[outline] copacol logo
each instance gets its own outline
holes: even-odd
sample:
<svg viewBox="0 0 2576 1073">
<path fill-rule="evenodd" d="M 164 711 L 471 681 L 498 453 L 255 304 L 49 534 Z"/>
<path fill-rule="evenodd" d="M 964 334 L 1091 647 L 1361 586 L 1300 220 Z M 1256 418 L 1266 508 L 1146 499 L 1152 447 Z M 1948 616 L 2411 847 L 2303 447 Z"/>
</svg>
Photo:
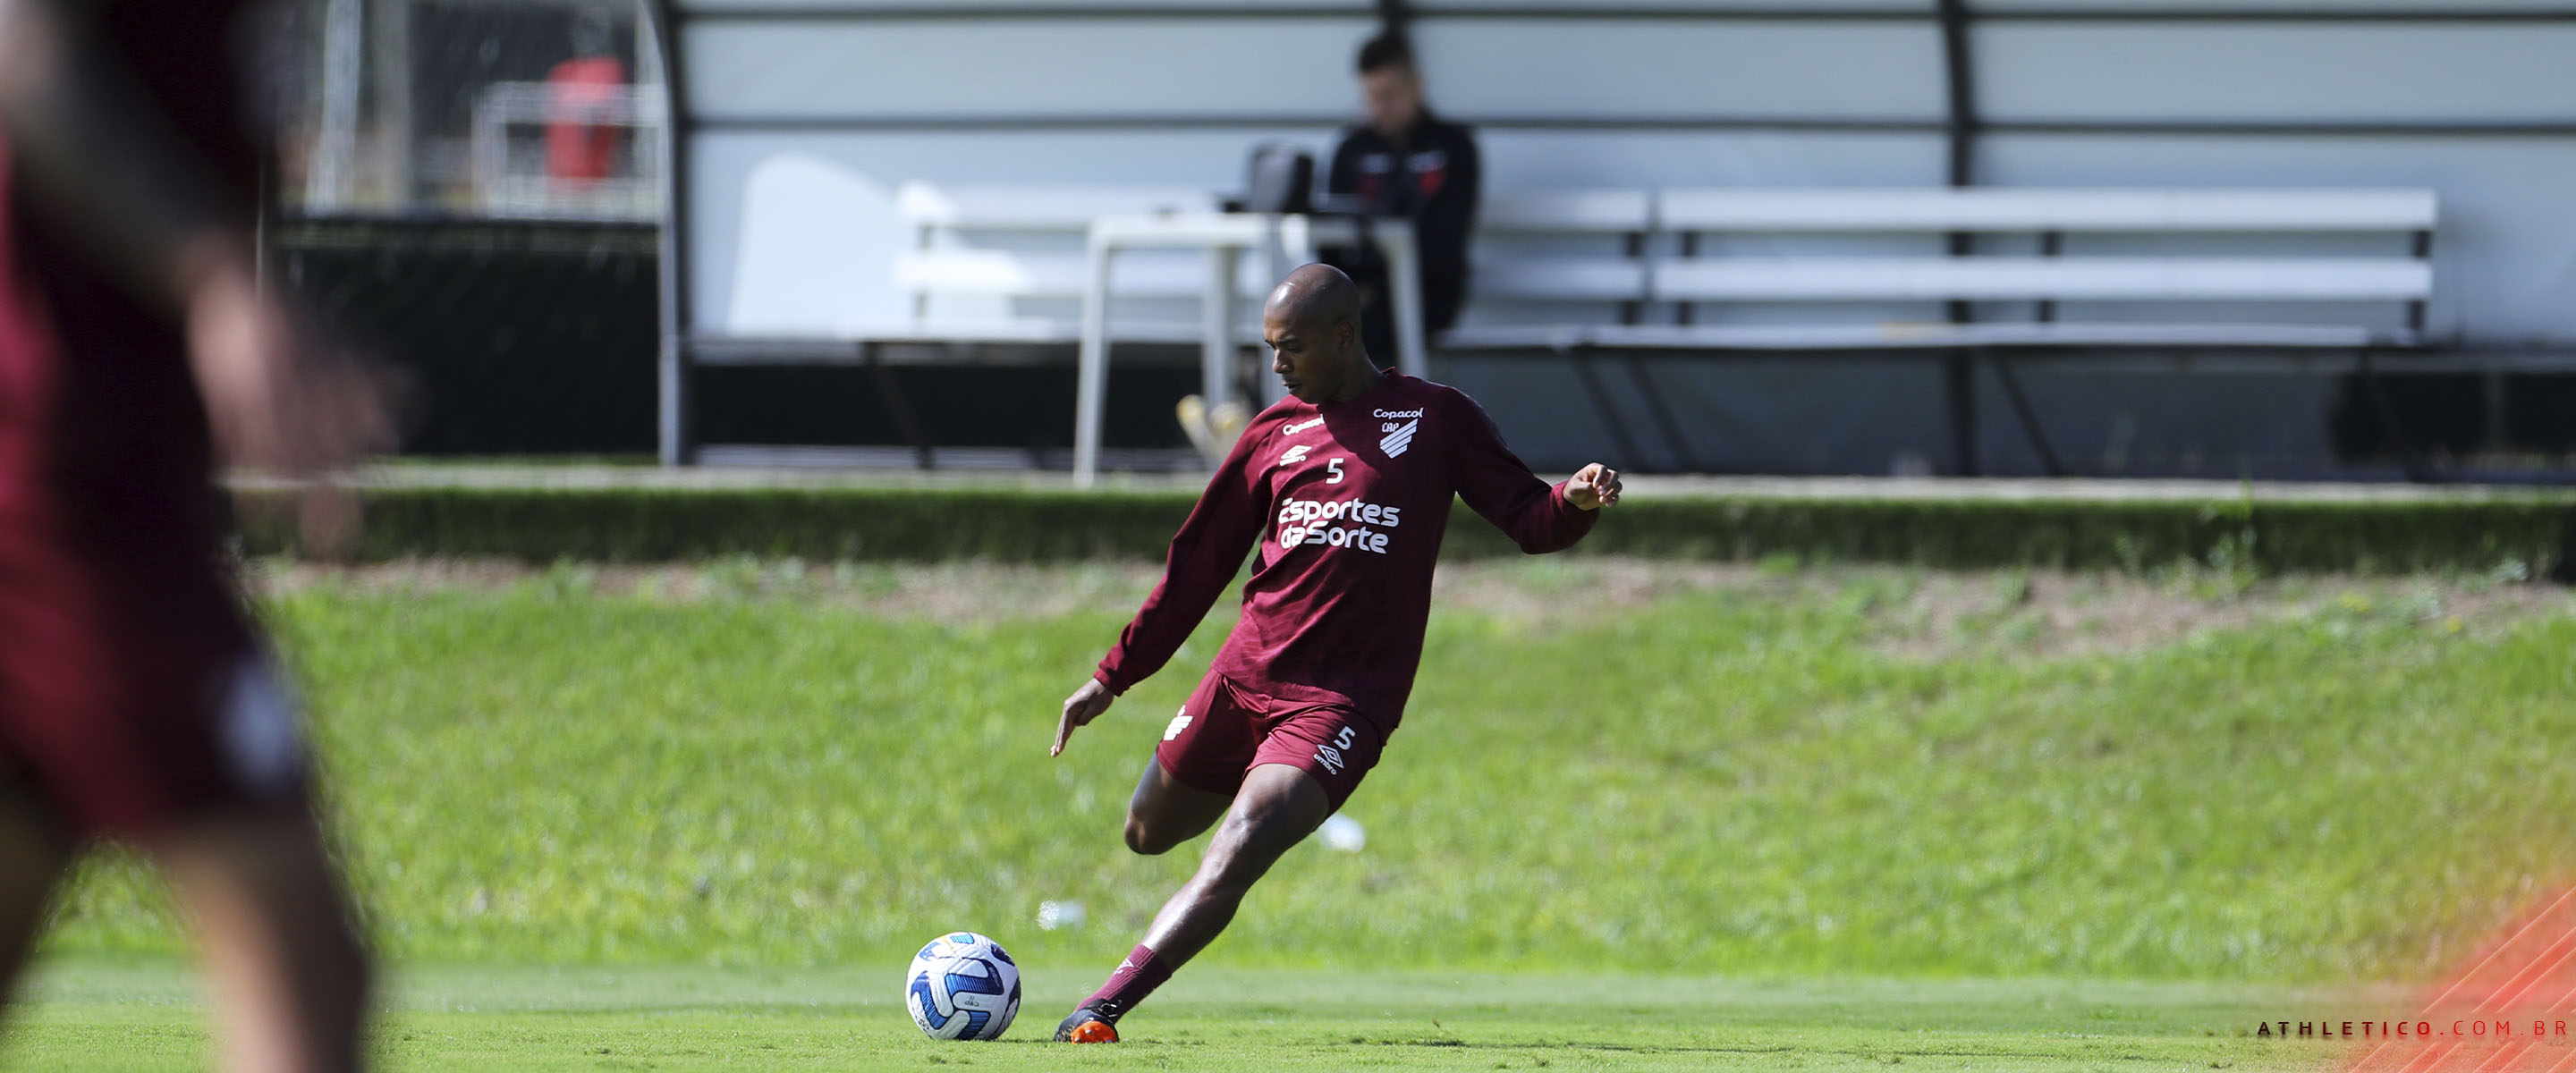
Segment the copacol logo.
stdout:
<svg viewBox="0 0 2576 1073">
<path fill-rule="evenodd" d="M 1388 459 L 1399 456 L 1407 451 L 1417 430 L 1424 410 L 1418 409 L 1403 411 L 1373 410 L 1373 416 L 1383 419 L 1396 418 L 1411 418 L 1405 421 L 1385 420 L 1382 424 L 1383 437 L 1380 442 L 1381 451 Z"/>
<path fill-rule="evenodd" d="M 1277 517 L 1279 546 L 1284 549 L 1310 544 L 1352 548 L 1386 555 L 1390 535 L 1380 530 L 1399 526 L 1400 508 L 1355 500 L 1326 502 L 1285 499 Z"/>
</svg>

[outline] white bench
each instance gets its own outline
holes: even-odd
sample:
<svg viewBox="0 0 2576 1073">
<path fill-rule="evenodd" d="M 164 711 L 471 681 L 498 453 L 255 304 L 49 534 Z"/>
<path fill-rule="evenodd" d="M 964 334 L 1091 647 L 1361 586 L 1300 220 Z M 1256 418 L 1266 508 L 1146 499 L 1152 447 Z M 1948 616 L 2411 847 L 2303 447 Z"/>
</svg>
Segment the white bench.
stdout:
<svg viewBox="0 0 2576 1073">
<path fill-rule="evenodd" d="M 937 307 L 943 297 L 987 298 L 1011 304 L 1023 300 L 1080 301 L 1085 289 L 1084 235 L 1093 220 L 1107 216 L 1214 211 L 1218 199 L 1212 191 L 1188 187 L 1054 186 L 940 186 L 913 181 L 897 189 L 896 212 L 915 235 L 914 248 L 899 256 L 893 274 L 914 315 L 909 323 L 883 326 L 888 339 L 1070 344 L 1079 339 L 1079 316 L 944 316 Z M 1200 299 L 1208 278 L 1203 256 L 1181 253 L 1128 256 L 1113 268 L 1112 294 L 1119 298 Z M 1118 341 L 1188 343 L 1197 341 L 1200 326 L 1195 319 L 1113 317 L 1110 334 Z M 999 241 L 992 245 L 965 246 L 968 236 Z"/>
<path fill-rule="evenodd" d="M 902 341 L 1073 342 L 1078 325 L 1061 318 L 943 318 L 934 307 L 945 297 L 1079 300 L 1085 267 L 1078 240 L 1092 220 L 1109 216 L 1203 211 L 1217 202 L 1211 191 L 1174 187 L 935 186 L 909 182 L 897 194 L 897 210 L 917 236 L 915 247 L 898 258 L 894 276 L 915 314 L 911 321 L 885 326 L 881 334 Z M 1494 194 L 1479 209 L 1479 241 L 1529 236 L 1606 235 L 1624 241 L 1625 252 L 1613 255 L 1479 253 L 1473 291 L 1479 300 L 1639 304 L 1650 299 L 1644 249 L 1653 231 L 1652 192 L 1640 189 Z M 1112 295 L 1122 298 L 1179 300 L 1202 298 L 1207 276 L 1201 254 L 1146 251 L 1122 256 L 1113 267 Z M 1118 340 L 1193 342 L 1201 328 L 1196 322 L 1112 319 L 1111 334 Z M 1483 329 L 1489 345 L 1518 345 L 1551 338 L 1556 329 Z M 1027 242 L 965 247 L 949 240 L 971 235 L 1019 238 L 1059 235 L 1055 248 L 1026 249 Z M 1241 297 L 1260 297 L 1272 282 L 1261 271 L 1238 273 Z"/>
<path fill-rule="evenodd" d="M 1652 192 L 1639 189 L 1494 193 L 1479 206 L 1477 235 L 1472 254 L 1471 302 L 1617 305 L 1619 323 L 1635 323 L 1651 293 L 1645 256 L 1655 228 Z M 1437 340 L 1446 347 L 1555 347 L 1567 339 L 1565 326 L 1456 327 Z M 1619 253 L 1561 253 L 1552 248 L 1522 249 L 1515 245 L 1552 245 L 1581 236 L 1595 236 L 1602 247 L 1617 242 Z"/>
<path fill-rule="evenodd" d="M 2038 433 L 2000 352 L 2083 347 L 2302 350 L 2420 346 L 2433 279 L 2428 257 L 2438 204 L 2427 190 L 2030 190 L 1933 188 L 1888 190 L 1626 189 L 1490 193 L 1480 209 L 1470 303 L 1560 306 L 1568 316 L 1536 323 L 1458 326 L 1433 342 L 1447 349 L 1567 355 L 1622 450 L 1638 455 L 1590 363 L 1595 353 L 1619 353 L 1678 459 L 1691 464 L 1682 436 L 1638 357 L 1657 352 L 1929 352 L 1963 363 L 1989 352 L 2036 443 Z M 706 364 L 837 361 L 878 365 L 883 344 L 1050 347 L 1079 341 L 1086 228 L 1102 217 L 1203 213 L 1218 206 L 1215 192 L 1188 187 L 948 186 L 908 183 L 897 192 L 897 209 L 916 239 L 894 268 L 911 317 L 821 341 L 709 340 L 693 351 Z M 2403 236 L 2386 256 L 2059 255 L 2065 234 L 2332 234 Z M 1972 250 L 1968 234 L 2036 235 L 2038 254 L 1702 256 L 1712 235 L 1949 235 L 1951 250 Z M 2402 330 L 2353 323 L 2188 319 L 2057 319 L 2058 302 L 2101 303 L 2404 303 Z M 1211 278 L 1202 252 L 1143 250 L 1115 259 L 1108 292 L 1115 298 L 1204 306 Z M 1706 323 L 1701 315 L 1729 305 L 1800 306 L 1833 303 L 1941 303 L 1949 317 L 1866 323 Z M 1112 310 L 1106 329 L 1111 342 L 1197 343 L 1208 336 L 1203 314 L 1136 315 Z M 2029 320 L 1977 322 L 1972 302 L 2035 301 Z M 1239 298 L 1258 298 L 1271 274 L 1250 255 L 1234 274 Z M 1017 306 L 1053 302 L 1064 315 L 1028 315 Z"/>
<path fill-rule="evenodd" d="M 2099 322 L 2034 329 L 2033 323 L 1857 326 L 1840 343 L 1853 347 L 2116 345 L 2302 347 L 2412 346 L 2418 341 L 2433 279 L 2427 256 L 2437 205 L 2432 191 L 2350 190 L 2229 191 L 1924 189 L 1823 191 L 1665 190 L 1658 208 L 1662 227 L 1682 238 L 1681 256 L 1658 259 L 1649 269 L 1655 300 L 1678 306 L 1686 322 L 1695 304 L 1728 302 L 1989 301 L 2407 303 L 2407 329 L 2379 332 L 2360 325 L 2249 323 Z M 1932 257 L 1695 257 L 1701 237 L 1726 233 L 2030 234 L 2040 236 L 2041 254 Z M 2115 256 L 2057 257 L 2067 233 L 2196 234 L 2386 233 L 2409 240 L 2376 257 Z M 1606 336 L 1618 344 L 1713 348 L 1741 345 L 1723 326 L 1695 330 Z M 2053 304 L 2042 304 L 2035 323 L 2056 325 Z M 1836 343 L 1830 333 L 1816 333 L 1810 346 Z"/>
<path fill-rule="evenodd" d="M 1439 340 L 1452 349 L 1544 350 L 1570 356 L 1622 449 L 1634 450 L 1584 358 L 1588 350 L 1623 351 L 1642 396 L 1685 466 L 1691 457 L 1637 357 L 1639 351 L 1936 351 L 1963 365 L 1984 352 L 2083 347 L 2280 350 L 2404 348 L 2422 345 L 2425 307 L 2434 287 L 2429 252 L 2438 199 L 2428 190 L 1936 190 L 1665 190 L 1654 199 L 1651 222 L 1670 251 L 1639 259 L 1640 300 L 1671 311 L 1670 323 L 1568 323 L 1534 327 L 1460 328 Z M 2387 255 L 2266 258 L 2240 255 L 2058 256 L 2067 233 L 2206 235 L 2340 233 L 2391 236 Z M 2057 302 L 2152 303 L 2403 303 L 2403 329 L 2351 323 L 2189 319 L 2059 321 Z M 1956 255 L 1701 256 L 1709 235 L 1948 235 Z M 1708 306 L 1941 302 L 1948 318 L 1870 323 L 1695 323 Z M 1551 288 L 1544 273 L 1513 278 L 1515 300 L 1597 301 L 1616 288 L 1607 265 Z M 1976 254 L 1967 235 L 2035 234 L 2038 254 Z M 1971 302 L 2035 301 L 2031 320 L 1977 323 Z M 1996 369 L 2043 458 L 2052 458 L 2007 363 L 1997 354 Z"/>
<path fill-rule="evenodd" d="M 1696 349 L 1898 349 L 2088 345 L 2315 347 L 2415 345 L 2433 278 L 2425 256 L 2436 213 L 2435 195 L 2421 190 L 2133 191 L 2105 190 L 1704 190 L 1497 192 L 1481 207 L 1472 301 L 1619 305 L 1617 318 L 1456 329 L 1436 341 L 1451 348 L 1615 346 Z M 1211 191 L 1184 187 L 936 186 L 909 182 L 897 192 L 898 210 L 919 238 L 894 269 L 915 316 L 865 333 L 899 341 L 1071 342 L 1079 326 L 1067 317 L 940 317 L 940 297 L 1077 300 L 1085 271 L 1078 237 L 1100 216 L 1205 211 L 1217 203 Z M 2036 234 L 2053 250 L 2064 233 L 2386 232 L 2412 235 L 2412 251 L 2383 257 L 2112 257 L 2006 256 L 1701 257 L 1696 251 L 1706 236 L 1731 233 Z M 2045 305 L 2038 323 L 1955 324 L 1923 321 L 1804 326 L 1693 324 L 1699 306 L 1726 304 L 1997 300 L 2139 302 L 2404 302 L 2409 328 L 2394 332 L 2347 325 L 2171 322 L 2057 323 Z M 1203 297 L 1207 274 L 1198 254 L 1142 254 L 1122 258 L 1113 269 L 1112 294 L 1124 298 L 1190 300 Z M 1494 249 L 1519 237 L 1608 236 L 1625 242 L 1622 254 L 1533 253 Z M 1112 337 L 1189 343 L 1201 329 L 1196 321 L 1113 319 Z M 960 245 L 948 240 L 970 234 L 1061 237 L 1055 249 Z M 1674 309 L 1676 324 L 1639 324 L 1649 304 Z M 1240 273 L 1242 296 L 1258 297 L 1269 281 Z M 1659 234 L 1680 251 L 1647 255 Z"/>
<path fill-rule="evenodd" d="M 1213 191 L 1179 186 L 943 186 L 910 181 L 896 191 L 896 212 L 913 239 L 892 268 L 909 316 L 837 332 L 830 338 L 717 337 L 691 340 L 690 359 L 699 365 L 858 365 L 873 371 L 880 404 L 905 438 L 918 466 L 931 467 L 935 453 L 897 379 L 886 368 L 890 346 L 914 360 L 1028 360 L 1032 351 L 1060 350 L 1080 340 L 1079 311 L 1054 316 L 1026 314 L 1015 308 L 1023 301 L 1078 303 L 1085 290 L 1083 240 L 1093 219 L 1117 214 L 1207 212 L 1218 204 Z M 1114 292 L 1124 299 L 1198 299 L 1208 276 L 1203 258 L 1182 254 L 1127 258 L 1116 266 Z M 1119 315 L 1108 323 L 1114 341 L 1188 346 L 1199 342 L 1203 326 L 1192 318 Z M 704 451 L 720 457 L 777 458 L 779 451 L 708 447 Z M 962 313 L 952 307 L 964 299 L 983 307 Z"/>
</svg>

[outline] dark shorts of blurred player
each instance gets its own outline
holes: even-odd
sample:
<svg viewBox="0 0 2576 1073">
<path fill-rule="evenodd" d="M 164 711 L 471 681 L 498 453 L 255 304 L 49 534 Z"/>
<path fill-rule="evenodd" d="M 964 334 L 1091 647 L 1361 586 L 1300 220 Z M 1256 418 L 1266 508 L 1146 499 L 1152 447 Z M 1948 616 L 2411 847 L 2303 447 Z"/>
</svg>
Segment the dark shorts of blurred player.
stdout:
<svg viewBox="0 0 2576 1073">
<path fill-rule="evenodd" d="M 0 784 L 36 807 L 65 844 L 101 838 L 145 840 L 199 817 L 229 813 L 303 814 L 310 809 L 308 763 L 297 708 L 261 645 L 234 612 L 207 599 L 159 599 L 132 580 L 17 525 L 0 524 L 0 578 L 11 579 L 0 601 Z M 211 563 L 204 576 L 184 588 L 220 589 Z"/>
<path fill-rule="evenodd" d="M 1199 790 L 1232 798 L 1253 768 L 1267 764 L 1283 764 L 1305 771 L 1323 787 L 1338 811 L 1379 760 L 1387 735 L 1374 720 L 1350 707 L 1285 701 L 1249 692 L 1221 674 L 1210 672 L 1167 727 L 1155 753 L 1157 761 L 1176 781 Z"/>
</svg>

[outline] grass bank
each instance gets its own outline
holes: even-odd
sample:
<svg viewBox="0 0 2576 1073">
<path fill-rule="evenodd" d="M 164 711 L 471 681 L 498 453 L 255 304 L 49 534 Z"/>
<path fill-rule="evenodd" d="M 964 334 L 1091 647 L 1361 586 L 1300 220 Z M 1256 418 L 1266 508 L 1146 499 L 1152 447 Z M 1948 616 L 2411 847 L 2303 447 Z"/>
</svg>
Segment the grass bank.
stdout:
<svg viewBox="0 0 2576 1073">
<path fill-rule="evenodd" d="M 1685 584 L 1649 565 L 1573 561 L 1481 568 L 1492 599 L 1453 599 L 1433 620 L 1420 687 L 1384 762 L 1348 807 L 1370 834 L 1364 852 L 1297 849 L 1211 956 L 1217 964 L 1478 970 L 2107 976 L 2298 980 L 2411 976 L 2439 965 L 2576 857 L 2575 753 L 2576 617 L 2559 591 L 2410 581 L 2204 585 L 2217 574 L 2176 575 L 2133 619 L 2214 609 L 2206 624 L 2066 643 L 2052 595 L 2084 578 L 1993 574 L 1944 612 L 1945 576 L 1893 570 L 1733 570 Z M 1052 716 L 1141 596 L 1149 571 L 1017 570 L 983 580 L 992 614 L 946 605 L 905 610 L 848 597 L 905 572 L 750 563 L 693 573 L 698 588 L 632 584 L 580 567 L 470 581 L 313 576 L 273 588 L 264 604 L 306 684 L 350 856 L 383 943 L 398 957 L 436 961 L 896 966 L 925 935 L 963 926 L 991 932 L 1037 964 L 1110 964 L 1192 861 L 1127 856 L 1114 836 L 1137 767 L 1226 628 L 1212 620 L 1176 661 L 1050 762 Z M 169 950 L 178 942 L 150 884 L 111 861 L 93 869 L 62 904 L 52 946 L 77 954 Z M 1041 932 L 1032 923 L 1041 900 L 1084 902 L 1088 927 Z M 2496 590 L 2532 594 L 2512 615 L 2461 610 Z"/>
</svg>

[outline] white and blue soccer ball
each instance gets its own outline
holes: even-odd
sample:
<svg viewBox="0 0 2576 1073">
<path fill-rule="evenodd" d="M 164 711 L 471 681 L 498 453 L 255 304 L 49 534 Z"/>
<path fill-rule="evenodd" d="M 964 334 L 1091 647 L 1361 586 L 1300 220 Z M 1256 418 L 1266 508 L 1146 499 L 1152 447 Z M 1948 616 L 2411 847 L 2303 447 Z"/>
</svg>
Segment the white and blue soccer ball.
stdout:
<svg viewBox="0 0 2576 1073">
<path fill-rule="evenodd" d="M 998 1039 L 1014 1020 L 1022 995 L 1019 971 L 1011 957 L 991 938 L 973 932 L 954 932 L 929 941 L 915 956 L 908 970 L 905 985 L 905 1003 L 918 1027 L 931 1038 L 985 1040 Z"/>
</svg>

